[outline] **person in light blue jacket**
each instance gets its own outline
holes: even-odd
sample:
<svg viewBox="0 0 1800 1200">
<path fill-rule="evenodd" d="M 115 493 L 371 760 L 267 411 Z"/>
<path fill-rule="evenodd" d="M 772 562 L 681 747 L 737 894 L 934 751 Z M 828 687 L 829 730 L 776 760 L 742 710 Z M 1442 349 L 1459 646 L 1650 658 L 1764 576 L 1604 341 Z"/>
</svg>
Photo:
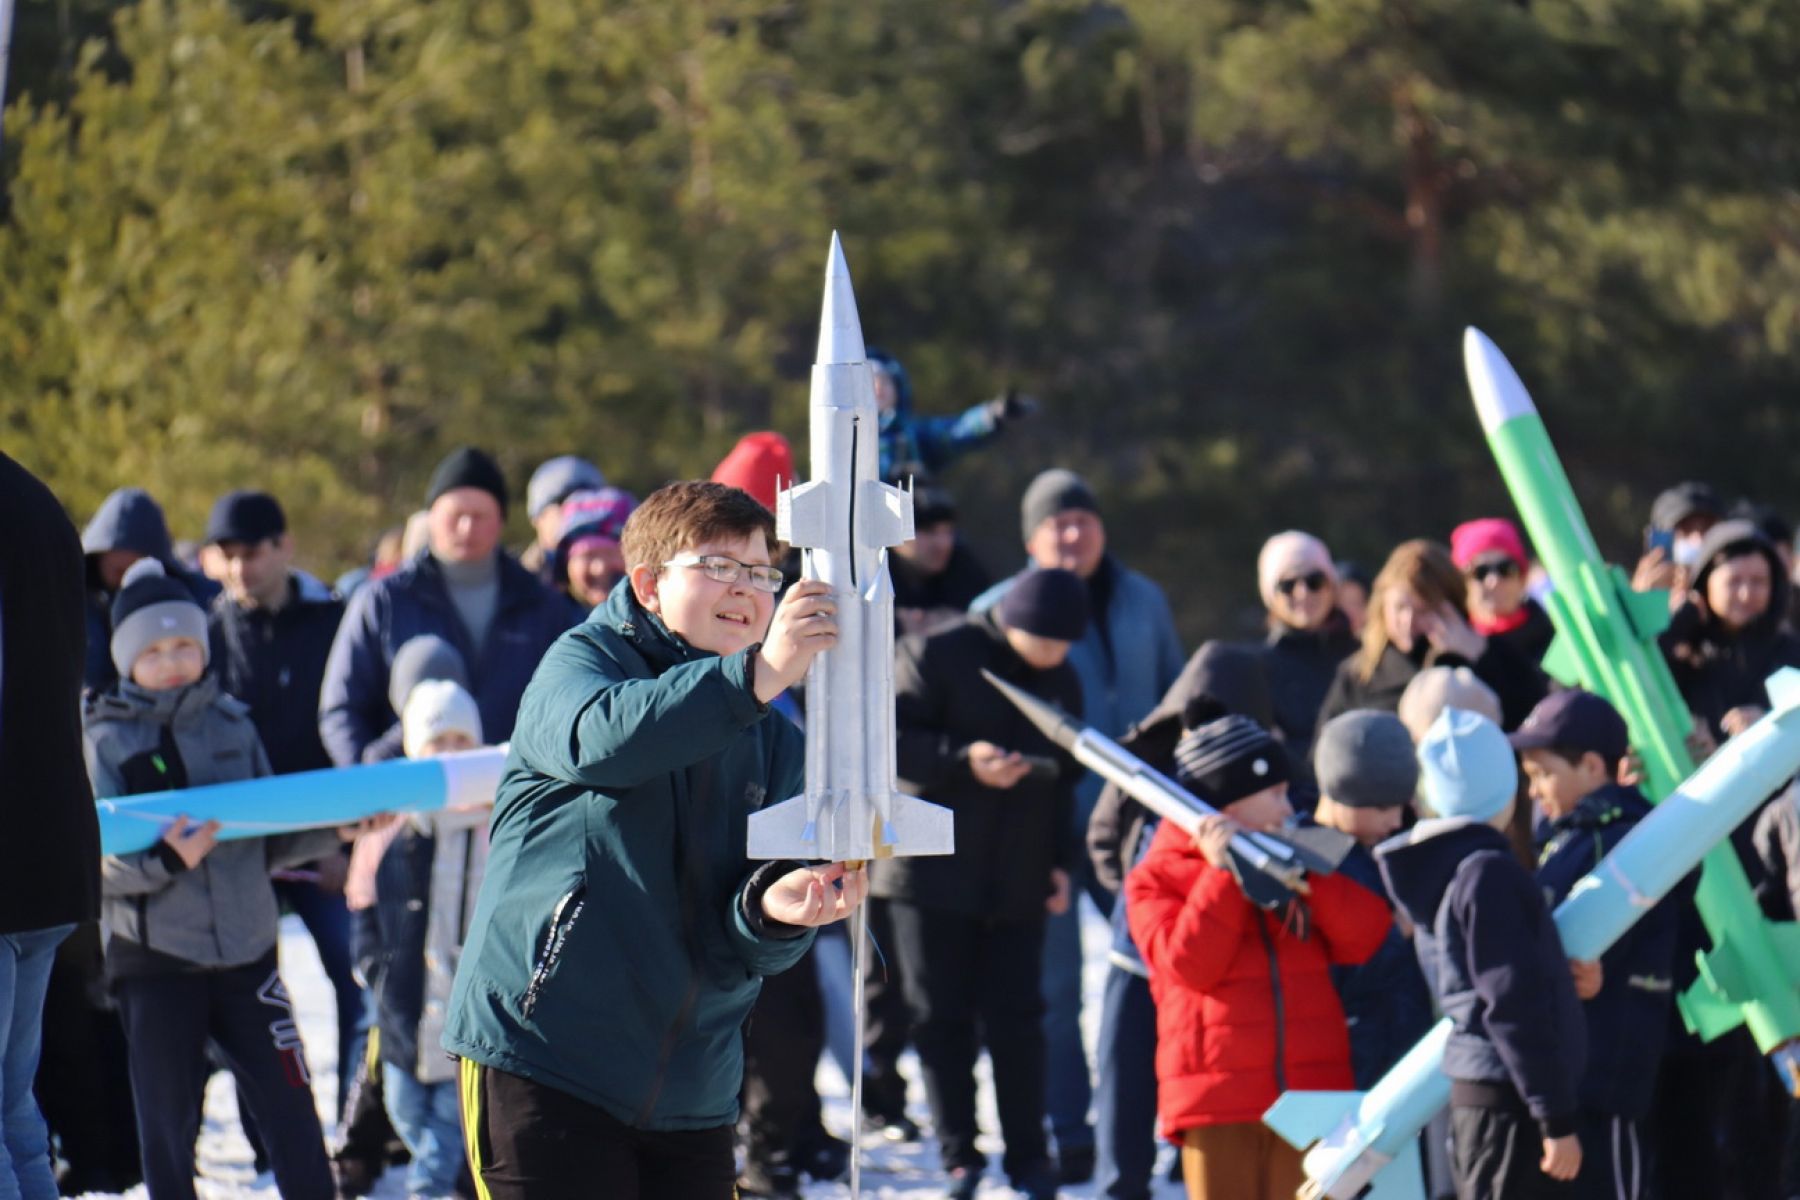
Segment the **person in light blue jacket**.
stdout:
<svg viewBox="0 0 1800 1200">
<path fill-rule="evenodd" d="M 1058 567 L 1076 572 L 1089 586 L 1089 629 L 1067 657 L 1081 683 L 1085 723 L 1115 738 L 1153 710 L 1183 669 L 1184 657 L 1168 602 L 1160 586 L 1107 553 L 1106 529 L 1094 491 L 1080 475 L 1060 467 L 1039 473 L 1025 491 L 1021 506 L 1022 534 L 1029 561 L 1022 571 L 988 589 L 972 603 L 972 613 L 992 607 L 1025 573 Z M 1092 1096 L 1087 1057 L 1080 1036 L 1081 958 L 1078 915 L 1073 904 L 1067 914 L 1048 920 L 1044 956 L 1048 1106 L 1064 1183 L 1086 1182 L 1094 1167 L 1094 1138 L 1087 1114 Z M 1089 772 L 1076 784 L 1075 836 L 1083 842 L 1103 782 Z M 1104 914 L 1110 912 L 1113 896 L 1093 878 L 1091 862 L 1082 860 L 1080 885 Z"/>
</svg>

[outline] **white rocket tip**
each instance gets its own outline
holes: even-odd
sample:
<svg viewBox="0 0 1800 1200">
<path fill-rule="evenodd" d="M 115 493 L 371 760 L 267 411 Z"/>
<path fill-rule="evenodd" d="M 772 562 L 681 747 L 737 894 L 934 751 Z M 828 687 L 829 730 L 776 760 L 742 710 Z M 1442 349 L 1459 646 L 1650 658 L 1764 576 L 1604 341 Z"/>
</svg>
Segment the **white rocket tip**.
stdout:
<svg viewBox="0 0 1800 1200">
<path fill-rule="evenodd" d="M 1466 373 L 1478 415 L 1485 433 L 1490 434 L 1509 420 L 1536 413 L 1535 405 L 1507 358 L 1486 335 L 1471 326 L 1465 332 L 1463 347 Z"/>
<path fill-rule="evenodd" d="M 853 364 L 866 361 L 865 346 L 849 272 L 838 234 L 833 231 L 826 273 L 818 349 L 815 362 L 822 365 Z"/>
</svg>

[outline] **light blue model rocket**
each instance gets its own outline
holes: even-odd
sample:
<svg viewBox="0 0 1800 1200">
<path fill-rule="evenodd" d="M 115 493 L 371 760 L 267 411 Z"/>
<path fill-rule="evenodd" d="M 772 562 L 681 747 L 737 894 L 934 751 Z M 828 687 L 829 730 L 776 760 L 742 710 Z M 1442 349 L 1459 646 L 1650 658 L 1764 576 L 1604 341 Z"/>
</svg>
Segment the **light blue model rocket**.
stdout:
<svg viewBox="0 0 1800 1200">
<path fill-rule="evenodd" d="M 219 840 L 233 840 L 345 825 L 379 814 L 421 812 L 492 804 L 507 753 L 504 745 L 421 759 L 315 771 L 222 784 L 98 800 L 102 853 L 116 856 L 151 848 L 175 818 L 184 814 L 195 822 L 220 821 Z"/>
<path fill-rule="evenodd" d="M 1744 733 L 1730 740 L 1692 776 L 1667 796 L 1574 888 L 1553 915 L 1568 957 L 1595 960 L 1767 799 L 1800 771 L 1800 671 L 1785 668 L 1766 683 L 1775 709 Z M 1307 1149 L 1305 1195 L 1350 1200 L 1372 1183 L 1369 1200 L 1415 1200 L 1424 1196 L 1416 1144 L 1424 1125 L 1449 1102 L 1450 1081 L 1439 1069 L 1451 1023 L 1441 1022 L 1367 1093 L 1287 1093 L 1264 1116 L 1265 1123 L 1298 1148 Z M 1800 970 L 1800 928 L 1785 922 L 1770 926 L 1790 970 Z"/>
</svg>

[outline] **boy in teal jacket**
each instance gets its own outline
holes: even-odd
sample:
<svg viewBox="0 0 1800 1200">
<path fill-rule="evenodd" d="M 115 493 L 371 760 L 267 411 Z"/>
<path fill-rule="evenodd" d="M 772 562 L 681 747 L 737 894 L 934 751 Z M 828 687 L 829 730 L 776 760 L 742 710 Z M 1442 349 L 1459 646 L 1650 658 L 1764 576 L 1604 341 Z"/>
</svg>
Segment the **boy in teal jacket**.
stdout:
<svg viewBox="0 0 1800 1200">
<path fill-rule="evenodd" d="M 452 992 L 443 1046 L 461 1059 L 464 1126 L 479 1190 L 485 1199 L 591 1196 L 729 1200 L 735 1180 L 732 1134 L 742 1073 L 742 1027 L 765 976 L 798 962 L 817 927 L 845 917 L 867 893 L 865 872 L 788 862 L 755 864 L 745 857 L 747 815 L 803 790 L 803 738 L 768 703 L 803 677 L 811 657 L 835 643 L 834 607 L 826 584 L 802 580 L 776 605 L 782 575 L 771 564 L 773 518 L 745 492 L 713 483 L 677 483 L 653 493 L 627 522 L 622 539 L 629 575 L 590 620 L 553 643 L 524 694 L 493 817 L 488 867 Z"/>
</svg>

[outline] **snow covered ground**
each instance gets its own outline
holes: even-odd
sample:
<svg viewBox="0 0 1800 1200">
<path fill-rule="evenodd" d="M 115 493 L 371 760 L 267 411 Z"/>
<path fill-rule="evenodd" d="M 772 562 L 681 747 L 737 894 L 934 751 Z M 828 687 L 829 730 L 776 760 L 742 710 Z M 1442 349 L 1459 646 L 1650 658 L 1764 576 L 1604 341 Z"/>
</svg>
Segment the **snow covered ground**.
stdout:
<svg viewBox="0 0 1800 1200">
<path fill-rule="evenodd" d="M 336 1040 L 332 993 L 310 941 L 296 917 L 283 921 L 280 951 L 281 971 L 291 994 L 313 1074 L 313 1088 L 321 1114 L 328 1123 L 335 1102 Z M 238 1126 L 234 1090 L 226 1073 L 215 1075 L 207 1090 L 205 1122 L 200 1142 L 200 1200 L 278 1199 L 272 1177 L 255 1173 L 250 1152 Z M 928 1137 L 915 1145 L 894 1146 L 876 1138 L 865 1141 L 862 1196 L 873 1198 L 905 1197 L 914 1200 L 943 1194 L 935 1147 Z M 1108 934 L 1106 925 L 1089 909 L 1082 933 L 1087 953 L 1085 1028 L 1090 1049 L 1095 1044 Z M 825 1061 L 817 1072 L 827 1127 L 841 1137 L 850 1131 L 849 1087 L 834 1064 Z M 402 1170 L 391 1170 L 373 1192 L 377 1200 L 405 1200 Z M 1000 1144 L 991 1140 L 992 1170 L 981 1195 L 996 1198 L 1014 1195 L 998 1178 Z M 914 1062 L 904 1063 L 913 1085 L 909 1107 L 915 1119 L 926 1125 L 927 1113 Z M 805 1194 L 811 1200 L 841 1200 L 851 1195 L 846 1183 L 810 1185 Z M 984 1129 L 997 1130 L 984 1059 L 982 1070 L 982 1117 Z M 1179 1184 L 1162 1182 L 1155 1193 L 1157 1200 L 1177 1200 L 1185 1194 Z M 1091 1184 L 1064 1190 L 1067 1200 L 1087 1200 L 1096 1194 Z M 128 1200 L 146 1200 L 142 1185 L 125 1194 Z"/>
</svg>

